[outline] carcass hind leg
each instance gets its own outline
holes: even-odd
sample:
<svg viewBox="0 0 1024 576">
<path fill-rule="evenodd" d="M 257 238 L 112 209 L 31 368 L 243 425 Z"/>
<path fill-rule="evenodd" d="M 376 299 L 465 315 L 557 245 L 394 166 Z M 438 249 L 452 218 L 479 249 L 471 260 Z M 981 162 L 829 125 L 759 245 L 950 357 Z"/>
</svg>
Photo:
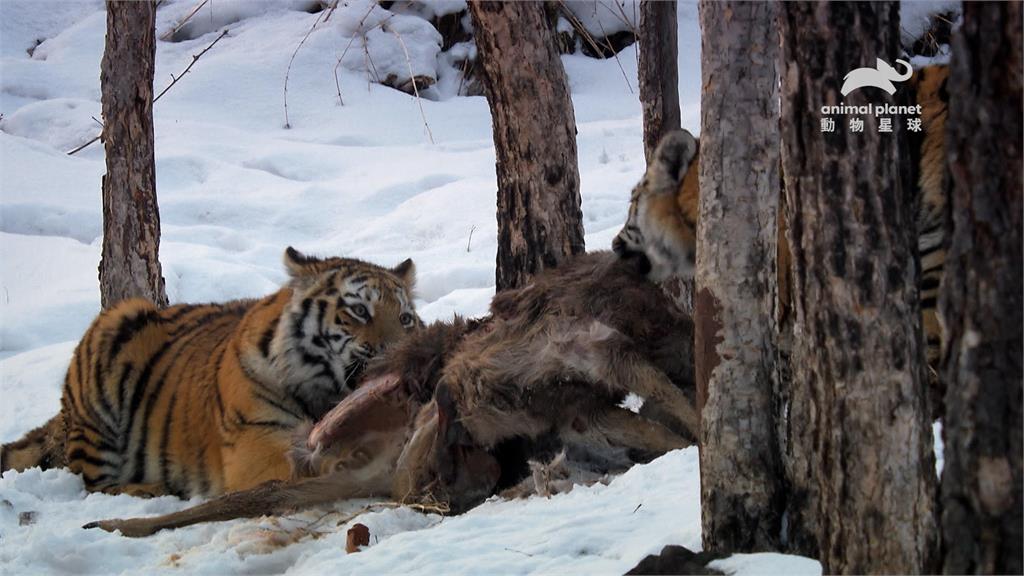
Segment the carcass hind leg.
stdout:
<svg viewBox="0 0 1024 576">
<path fill-rule="evenodd" d="M 698 437 L 700 419 L 693 403 L 663 372 L 639 354 L 628 349 L 627 342 L 621 334 L 609 326 L 595 321 L 586 329 L 566 332 L 552 339 L 549 357 L 561 363 L 571 370 L 582 373 L 589 381 L 605 384 L 613 390 L 624 393 L 632 392 L 644 398 L 646 403 L 654 404 L 645 411 L 671 429 L 694 438 Z"/>
<path fill-rule="evenodd" d="M 594 415 L 591 420 L 591 430 L 580 433 L 583 438 L 597 436 L 611 445 L 625 448 L 629 450 L 634 459 L 649 460 L 669 451 L 693 445 L 692 441 L 660 424 L 623 408 L 611 407 Z"/>
</svg>

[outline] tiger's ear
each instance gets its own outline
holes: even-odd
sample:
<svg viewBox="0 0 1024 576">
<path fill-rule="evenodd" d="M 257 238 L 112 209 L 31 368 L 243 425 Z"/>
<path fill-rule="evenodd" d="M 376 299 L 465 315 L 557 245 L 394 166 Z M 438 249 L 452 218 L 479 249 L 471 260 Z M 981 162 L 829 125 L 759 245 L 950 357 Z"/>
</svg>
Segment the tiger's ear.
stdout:
<svg viewBox="0 0 1024 576">
<path fill-rule="evenodd" d="M 391 272 L 401 280 L 406 286 L 410 290 L 414 288 L 415 284 L 415 274 L 416 272 L 414 263 L 411 259 L 407 259 L 391 269 Z"/>
<path fill-rule="evenodd" d="M 699 141 L 687 130 L 680 129 L 666 134 L 661 140 L 653 153 L 651 162 L 646 173 L 645 178 L 652 192 L 675 194 L 681 181 L 698 155 L 699 147 Z"/>
<path fill-rule="evenodd" d="M 320 271 L 318 265 L 322 262 L 318 258 L 305 255 L 290 246 L 285 249 L 283 258 L 285 266 L 292 279 L 302 281 L 318 274 Z"/>
</svg>

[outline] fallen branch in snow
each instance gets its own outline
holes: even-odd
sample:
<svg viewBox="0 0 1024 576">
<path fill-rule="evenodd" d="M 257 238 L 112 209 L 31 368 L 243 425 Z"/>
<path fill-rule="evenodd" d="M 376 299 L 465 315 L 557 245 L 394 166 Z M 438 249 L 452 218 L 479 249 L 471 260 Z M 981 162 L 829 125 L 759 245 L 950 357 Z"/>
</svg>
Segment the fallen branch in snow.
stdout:
<svg viewBox="0 0 1024 576">
<path fill-rule="evenodd" d="M 410 56 L 405 43 L 401 35 L 395 29 L 384 26 L 383 30 L 392 32 L 396 36 L 403 50 L 409 71 L 410 75 L 410 80 L 423 122 L 427 132 L 431 144 L 435 144 L 433 137 L 422 106 L 422 102 L 419 93 L 415 74 L 412 68 Z"/>
<path fill-rule="evenodd" d="M 507 547 L 505 547 L 504 550 L 524 555 L 528 557 L 532 557 L 535 555 L 529 553 L 518 550 L 513 548 Z"/>
<path fill-rule="evenodd" d="M 193 65 L 208 51 L 218 42 L 224 37 L 228 35 L 228 31 L 226 28 L 214 41 L 199 53 L 192 56 L 192 60 L 183 72 L 177 76 L 172 75 L 172 82 L 159 93 L 153 100 L 154 104 L 173 86 L 185 75 L 189 72 Z M 101 139 L 102 133 L 83 144 L 66 153 L 69 155 L 73 155 L 87 147 L 93 143 Z"/>
</svg>

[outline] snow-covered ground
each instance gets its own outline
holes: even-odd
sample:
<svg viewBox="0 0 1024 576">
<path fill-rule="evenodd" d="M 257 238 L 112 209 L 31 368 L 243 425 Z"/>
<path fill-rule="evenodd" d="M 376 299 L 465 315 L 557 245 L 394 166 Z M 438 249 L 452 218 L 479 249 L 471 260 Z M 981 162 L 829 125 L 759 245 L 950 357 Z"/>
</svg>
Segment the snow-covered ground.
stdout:
<svg viewBox="0 0 1024 576">
<path fill-rule="evenodd" d="M 211 2 L 175 38 L 157 43 L 156 91 L 160 90 L 224 29 L 230 31 L 155 105 L 157 184 L 162 223 L 161 259 L 171 302 L 217 301 L 270 293 L 285 279 L 279 258 L 288 244 L 310 253 L 351 255 L 390 265 L 410 256 L 418 263 L 418 307 L 425 320 L 484 313 L 493 291 L 496 233 L 494 156 L 488 107 L 483 97 L 455 97 L 450 65 L 429 43 L 438 41 L 413 20 L 393 20 L 418 67 L 436 57 L 439 83 L 425 92 L 422 104 L 432 143 L 413 97 L 368 81 L 362 49 L 345 51 L 370 4 L 353 0 L 313 31 L 295 57 L 288 79 L 289 130 L 284 127 L 283 86 L 290 57 L 319 16 L 302 10 L 313 2 L 256 0 Z M 549 499 L 488 503 L 462 516 L 444 519 L 404 509 L 376 509 L 358 518 L 371 529 L 371 545 L 359 554 L 344 554 L 345 528 L 337 521 L 368 502 L 341 504 L 338 511 L 193 527 L 137 541 L 79 527 L 88 520 L 168 512 L 188 505 L 173 498 L 143 499 L 85 493 L 80 479 L 63 471 L 8 473 L 0 480 L 0 565 L 3 573 L 353 573 L 621 573 L 668 543 L 700 548 L 699 483 L 696 451 L 690 448 L 637 467 L 606 486 L 583 488 Z M 96 144 L 71 157 L 65 152 L 97 135 L 105 16 L 101 0 L 1 0 L 0 13 L 0 442 L 11 441 L 57 412 L 62 377 L 76 342 L 99 309 L 97 273 L 101 227 L 100 179 L 104 169 L 102 145 Z M 575 104 L 586 241 L 590 249 L 606 248 L 625 217 L 629 192 L 644 168 L 634 46 L 614 60 L 598 61 L 577 54 L 563 57 Z M 695 5 L 680 4 L 680 90 L 684 127 L 699 130 L 699 35 Z M 756 554 L 722 561 L 721 568 L 742 573 L 821 573 L 814 560 Z M 162 36 L 198 4 L 196 0 L 164 0 L 158 12 L 157 34 Z M 367 34 L 377 67 L 406 65 L 390 36 Z M 343 103 L 339 104 L 334 72 L 337 61 Z M 439 12 L 452 10 L 448 3 L 431 5 Z"/>
</svg>

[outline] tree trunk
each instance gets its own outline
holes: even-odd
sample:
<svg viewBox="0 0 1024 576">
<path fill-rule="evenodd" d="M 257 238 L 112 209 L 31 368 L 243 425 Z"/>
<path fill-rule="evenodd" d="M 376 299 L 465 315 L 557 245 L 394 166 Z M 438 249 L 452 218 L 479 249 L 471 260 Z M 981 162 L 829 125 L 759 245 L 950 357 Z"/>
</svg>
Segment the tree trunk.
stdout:
<svg viewBox="0 0 1024 576">
<path fill-rule="evenodd" d="M 887 3 L 787 3 L 782 5 L 782 154 L 794 271 L 793 296 L 796 329 L 793 368 L 793 402 L 810 402 L 795 408 L 788 423 L 803 448 L 798 453 L 817 488 L 811 494 L 817 503 L 819 555 L 826 573 L 919 573 L 934 570 L 936 541 L 934 456 L 923 379 L 924 354 L 918 298 L 913 190 L 899 161 L 898 150 L 904 135 L 899 125 L 892 134 L 879 134 L 877 117 L 865 115 L 863 133 L 850 132 L 840 116 L 835 134 L 821 131 L 821 106 L 841 102 L 852 105 L 894 103 L 893 97 L 877 89 L 857 90 L 843 97 L 838 92 L 844 74 L 858 67 L 875 67 L 876 57 L 892 61 L 899 53 L 899 4 Z"/>
<path fill-rule="evenodd" d="M 700 205 L 695 310 L 697 385 L 703 400 L 700 453 L 703 548 L 717 552 L 743 552 L 778 549 L 782 517 L 780 506 L 782 483 L 773 415 L 774 368 L 777 357 L 774 334 L 774 315 L 777 290 L 774 265 L 776 259 L 778 206 L 780 193 L 778 75 L 776 70 L 779 46 L 775 3 L 701 1 L 700 8 L 702 47 L 702 119 L 700 149 Z"/>
<path fill-rule="evenodd" d="M 681 128 L 678 89 L 677 4 L 675 0 L 643 0 L 640 4 L 638 69 L 640 98 L 643 108 L 643 117 L 645 158 L 649 161 L 657 145 L 666 133 Z"/>
<path fill-rule="evenodd" d="M 940 307 L 945 332 L 943 373 L 947 386 L 944 434 L 946 440 L 942 492 L 942 519 L 945 573 L 962 574 L 1018 574 L 1024 571 L 1022 500 L 1022 348 L 1024 344 L 1022 309 L 1022 211 L 1022 137 L 1022 9 L 1019 3 L 964 3 L 963 24 L 954 39 L 949 90 L 950 94 L 948 148 L 953 185 L 952 204 L 953 232 L 946 258 Z"/>
<path fill-rule="evenodd" d="M 555 266 L 569 256 L 584 253 L 584 245 L 574 115 L 564 70 L 550 30 L 545 21 L 544 4 L 537 2 L 473 2 L 469 4 L 487 97 L 492 117 L 498 187 L 497 201 L 498 233 L 496 284 L 499 291 L 526 285 L 533 274 Z"/>
<path fill-rule="evenodd" d="M 155 7 L 152 1 L 108 1 L 106 45 L 101 65 L 102 110 L 104 121 L 103 136 L 107 169 L 102 182 L 104 229 L 100 267 L 101 303 L 105 309 L 126 298 L 139 297 L 148 299 L 160 306 L 168 304 L 158 255 L 160 226 L 155 187 L 154 139 L 152 114 L 155 49 Z"/>
</svg>

